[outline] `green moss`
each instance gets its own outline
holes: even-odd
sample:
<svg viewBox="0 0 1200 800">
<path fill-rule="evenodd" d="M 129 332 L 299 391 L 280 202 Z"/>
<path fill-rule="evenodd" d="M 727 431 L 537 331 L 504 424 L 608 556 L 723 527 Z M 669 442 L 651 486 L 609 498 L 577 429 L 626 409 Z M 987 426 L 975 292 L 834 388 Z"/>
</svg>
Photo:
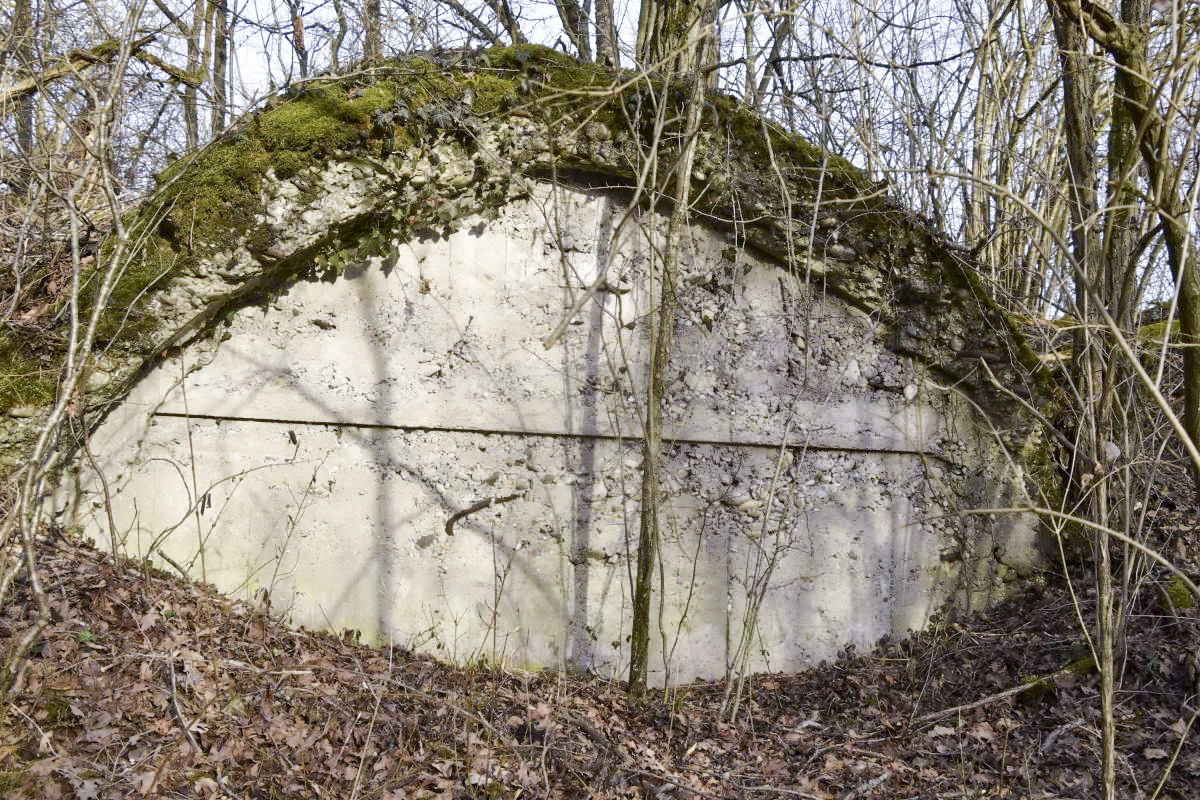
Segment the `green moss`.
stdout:
<svg viewBox="0 0 1200 800">
<path fill-rule="evenodd" d="M 232 246 L 256 224 L 263 184 L 270 169 L 280 179 L 290 179 L 309 167 L 317 166 L 335 150 L 352 147 L 370 138 L 376 114 L 396 103 L 397 87 L 389 80 L 363 86 L 352 82 L 331 81 L 298 91 L 292 97 L 267 110 L 252 115 L 240 129 L 190 158 L 179 161 L 161 176 L 165 189 L 158 202 L 169 209 L 157 232 L 178 250 L 191 250 L 200 242 L 208 252 Z M 134 285 L 125 293 L 142 291 L 159 267 L 131 271 L 123 281 Z"/>
<path fill-rule="evenodd" d="M 250 134 L 260 149 L 270 153 L 281 151 L 321 152 L 358 143 L 370 129 L 373 114 L 392 105 L 397 97 L 394 86 L 387 81 L 363 87 L 332 82 L 299 92 L 296 96 L 256 118 L 256 123 Z"/>
<path fill-rule="evenodd" d="M 1178 340 L 1181 332 L 1180 323 L 1178 319 L 1171 320 L 1169 330 L 1168 324 L 1166 320 L 1148 324 L 1139 327 L 1138 332 L 1139 338 L 1149 342 L 1161 343 L 1165 334 L 1169 336 L 1171 340 Z"/>
<path fill-rule="evenodd" d="M 173 271 L 179 260 L 179 255 L 160 238 L 155 237 L 150 240 L 145 248 L 128 261 L 108 300 L 109 314 L 101 321 L 100 337 L 107 341 L 116 331 L 107 329 L 120 323 L 118 318 L 125 318 L 128 312 L 144 300 L 148 292 L 164 281 Z"/>
<path fill-rule="evenodd" d="M 491 115 L 507 110 L 517 103 L 519 96 L 512 79 L 498 76 L 493 73 L 477 73 L 466 81 L 467 86 L 472 90 L 474 95 L 471 110 L 477 115 Z"/>
<path fill-rule="evenodd" d="M 581 62 L 566 54 L 552 48 L 534 44 L 523 44 L 489 49 L 483 56 L 484 65 L 496 70 L 505 70 L 536 80 L 546 86 L 561 90 L 570 90 L 612 84 L 616 74 L 595 65 Z"/>
<path fill-rule="evenodd" d="M 0 770 L 0 795 L 5 796 L 20 796 L 20 791 L 29 785 L 29 768 L 9 770 Z"/>
<path fill-rule="evenodd" d="M 1026 705 L 1036 705 L 1047 699 L 1053 700 L 1057 693 L 1057 679 L 1068 676 L 1083 676 L 1096 670 L 1095 658 L 1089 655 L 1075 659 L 1060 669 L 1048 675 L 1040 676 L 1026 676 L 1022 682 L 1031 684 L 1017 695 L 1018 701 Z"/>
<path fill-rule="evenodd" d="M 848 189 L 855 195 L 871 189 L 870 182 L 862 171 L 840 156 L 826 153 L 803 137 L 786 131 L 773 122 L 767 121 L 733 97 L 721 95 L 709 98 L 723 123 L 727 136 L 737 143 L 739 152 L 747 154 L 755 161 L 764 163 L 772 156 L 781 163 L 790 178 L 797 179 L 805 189 L 815 190 L 817 180 L 823 175 L 823 189 L 831 198 Z"/>
<path fill-rule="evenodd" d="M 1163 594 L 1171 609 L 1176 611 L 1184 609 L 1196 608 L 1197 599 L 1191 592 L 1186 583 L 1181 576 L 1174 574 L 1162 589 Z"/>
<path fill-rule="evenodd" d="M 352 147 L 370 136 L 375 113 L 396 103 L 396 86 L 387 80 L 367 85 L 335 80 L 296 92 L 292 98 L 251 116 L 241 127 L 188 158 L 176 162 L 159 177 L 162 188 L 154 199 L 125 220 L 139 249 L 126 259 L 100 322 L 96 344 L 102 348 L 118 341 L 135 351 L 155 332 L 157 320 L 145 310 L 153 291 L 198 257 L 228 248 L 249 235 L 247 246 L 252 250 L 266 247 L 268 234 L 258 223 L 263 185 L 269 170 L 286 180 L 319 163 L 335 149 Z M 9 339 L 0 344 L 0 410 L 47 403 L 54 397 L 56 370 L 44 367 L 42 356 L 52 356 L 56 348 L 41 342 L 36 350 Z M 102 248 L 96 263 L 108 264 L 116 244 L 109 240 Z M 92 309 L 87 297 L 95 286 L 85 283 L 82 312 Z"/>
<path fill-rule="evenodd" d="M 263 189 L 269 170 L 279 179 L 289 179 L 322 162 L 333 150 L 355 146 L 370 136 L 374 115 L 396 102 L 396 87 L 389 81 L 362 86 L 347 82 L 332 82 L 298 91 L 293 98 L 252 116 L 234 135 L 229 135 L 187 159 L 175 163 L 159 178 L 163 188 L 153 202 L 142 208 L 127 224 L 138 233 L 141 251 L 126 264 L 113 291 L 97 337 L 101 346 L 119 339 L 136 345 L 155 331 L 156 320 L 144 310 L 152 292 L 195 259 L 232 246 L 243 240 L 251 251 L 262 251 L 269 243 L 269 232 L 258 223 Z M 103 264 L 112 253 L 111 242 L 98 261 Z"/>
<path fill-rule="evenodd" d="M 48 404 L 54 399 L 57 385 L 57 370 L 47 366 L 28 348 L 14 338 L 0 339 L 0 413 L 19 407 L 38 407 Z"/>
<path fill-rule="evenodd" d="M 232 235 L 244 231 L 250 224 L 252 209 L 258 205 L 258 192 L 267 169 L 272 166 L 269 153 L 260 139 L 240 138 L 232 142 L 214 147 L 184 167 L 176 165 L 180 171 L 164 200 L 173 204 L 157 231 L 160 235 L 182 248 L 190 249 L 197 238 L 210 241 L 223 230 Z"/>
</svg>

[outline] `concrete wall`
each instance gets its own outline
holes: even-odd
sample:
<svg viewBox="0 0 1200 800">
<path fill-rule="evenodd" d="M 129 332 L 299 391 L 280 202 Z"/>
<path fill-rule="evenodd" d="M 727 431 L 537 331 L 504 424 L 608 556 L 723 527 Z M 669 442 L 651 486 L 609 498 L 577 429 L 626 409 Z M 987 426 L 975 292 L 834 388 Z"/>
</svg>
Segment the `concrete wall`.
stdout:
<svg viewBox="0 0 1200 800">
<path fill-rule="evenodd" d="M 631 551 L 637 536 L 640 460 L 639 424 L 651 295 L 648 230 L 665 230 L 661 219 L 621 221 L 625 205 L 612 196 L 540 186 L 530 199 L 509 204 L 496 220 L 470 219 L 455 234 L 396 245 L 390 257 L 354 266 L 333 282 L 298 282 L 265 306 L 240 310 L 218 335 L 161 364 L 97 430 L 90 447 L 108 485 L 117 535 L 128 552 L 161 560 L 159 551 L 227 592 L 270 592 L 272 608 L 307 626 L 358 629 L 367 637 L 435 650 L 449 656 L 620 673 L 627 657 Z M 1002 592 L 1006 578 L 1033 567 L 1031 523 L 1016 517 L 982 525 L 954 511 L 1012 501 L 1021 484 L 966 404 L 887 348 L 888 335 L 873 319 L 710 231 L 695 227 L 686 240 L 667 420 L 671 440 L 662 563 L 663 636 L 653 635 L 658 680 L 721 676 L 745 648 L 750 669 L 788 670 L 923 624 L 950 597 L 979 605 Z M 72 520 L 106 543 L 110 527 L 96 474 L 80 463 Z M 608 263 L 607 283 L 553 347 L 542 344 L 578 292 Z M 458 519 L 448 535 L 450 517 L 490 498 L 498 502 Z"/>
</svg>

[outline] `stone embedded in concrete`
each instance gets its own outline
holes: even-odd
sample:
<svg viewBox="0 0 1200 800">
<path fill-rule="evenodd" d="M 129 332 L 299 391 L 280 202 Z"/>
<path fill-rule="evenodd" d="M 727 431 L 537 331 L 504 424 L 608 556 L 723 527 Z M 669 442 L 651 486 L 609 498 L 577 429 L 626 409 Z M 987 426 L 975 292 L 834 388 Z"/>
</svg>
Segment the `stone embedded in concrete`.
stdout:
<svg viewBox="0 0 1200 800">
<path fill-rule="evenodd" d="M 370 636 L 454 656 L 620 673 L 627 657 L 630 557 L 637 534 L 641 412 L 651 296 L 646 280 L 651 242 L 662 221 L 645 217 L 610 243 L 621 200 L 602 193 L 538 186 L 529 198 L 506 205 L 495 220 L 469 219 L 453 234 L 394 244 L 383 257 L 352 266 L 338 280 L 297 282 L 262 306 L 241 309 L 214 338 L 197 343 L 150 371 L 97 431 L 90 445 L 114 499 L 113 515 L 127 551 L 156 559 L 161 552 L 229 592 L 270 591 L 273 608 L 308 626 L 357 629 Z M 1021 495 L 1024 479 L 1003 457 L 967 402 L 931 381 L 926 367 L 896 353 L 875 319 L 702 227 L 686 235 L 666 418 L 670 445 L 663 502 L 664 636 L 655 635 L 657 678 L 717 677 L 735 668 L 751 599 L 766 585 L 745 667 L 790 670 L 922 625 L 950 599 L 978 606 L 1003 589 L 991 573 L 997 551 L 1013 564 L 1031 561 L 1032 521 L 1018 517 L 988 524 L 952 515 L 964 508 L 999 506 Z M 73 516 L 101 541 L 109 541 L 97 477 L 81 462 Z M 551 349 L 542 345 L 576 295 L 607 265 L 605 285 Z M 370 183 L 342 167 L 343 195 L 320 202 L 326 219 L 354 212 Z M 446 526 L 455 514 L 491 499 L 488 505 Z M 296 214 L 280 206 L 267 220 Z"/>
</svg>

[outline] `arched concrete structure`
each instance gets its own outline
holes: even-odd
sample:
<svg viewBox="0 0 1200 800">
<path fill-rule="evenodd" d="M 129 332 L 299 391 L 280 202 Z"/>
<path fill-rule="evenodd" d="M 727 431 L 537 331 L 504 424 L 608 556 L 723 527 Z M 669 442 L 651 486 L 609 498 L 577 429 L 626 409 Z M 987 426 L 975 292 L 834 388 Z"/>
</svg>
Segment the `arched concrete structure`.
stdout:
<svg viewBox="0 0 1200 800">
<path fill-rule="evenodd" d="M 344 151 L 285 179 L 270 172 L 235 244 L 198 255 L 145 301 L 162 334 L 150 357 L 110 371 L 115 396 L 63 496 L 70 521 L 108 542 L 111 528 L 129 552 L 177 565 L 229 592 L 269 592 L 272 607 L 305 625 L 357 629 L 369 637 L 436 650 L 449 656 L 620 673 L 627 655 L 631 552 L 636 542 L 647 315 L 657 302 L 647 276 L 665 221 L 631 197 L 620 137 L 594 122 L 573 126 L 550 148 L 537 123 L 504 118 L 470 127 L 475 145 L 464 146 L 445 131 L 384 157 Z M 1019 366 L 1018 338 L 1003 316 L 974 293 L 964 263 L 889 205 L 865 211 L 849 183 L 803 206 L 799 187 L 782 217 L 779 202 L 747 191 L 765 186 L 708 144 L 696 175 L 717 199 L 699 208 L 685 239 L 667 419 L 669 451 L 654 667 L 660 680 L 719 676 L 731 669 L 791 669 L 923 624 L 947 603 L 982 605 L 1037 568 L 1034 520 L 1017 514 L 990 519 L 957 514 L 965 509 L 1023 504 L 1029 476 L 1025 459 L 1037 432 L 1012 410 L 988 419 L 998 396 L 971 363 Z M 582 291 L 600 287 L 551 348 L 542 343 Z M 719 221 L 730 196 L 755 220 L 731 225 Z M 380 232 L 379 215 L 404 224 Z"/>
</svg>

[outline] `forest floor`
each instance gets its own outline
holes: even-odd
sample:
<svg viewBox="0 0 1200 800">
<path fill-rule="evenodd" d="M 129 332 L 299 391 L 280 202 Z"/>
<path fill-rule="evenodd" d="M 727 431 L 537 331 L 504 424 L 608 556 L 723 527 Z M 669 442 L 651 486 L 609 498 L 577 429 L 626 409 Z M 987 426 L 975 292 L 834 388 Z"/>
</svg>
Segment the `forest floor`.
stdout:
<svg viewBox="0 0 1200 800">
<path fill-rule="evenodd" d="M 54 617 L 4 709 L 0 731 L 0 796 L 95 799 L 127 797 L 331 798 L 588 797 L 665 798 L 1095 798 L 1100 757 L 1098 679 L 1088 663 L 1069 584 L 1060 576 L 988 614 L 936 625 L 928 631 L 794 675 L 757 675 L 748 680 L 736 719 L 722 719 L 723 683 L 702 683 L 632 698 L 617 684 L 592 678 L 447 665 L 400 649 L 380 650 L 333 636 L 296 631 L 247 605 L 178 578 L 112 559 L 89 547 L 58 537 L 42 547 L 42 572 Z M 1130 614 L 1117 702 L 1120 798 L 1200 798 L 1200 747 L 1196 743 L 1199 618 L 1195 609 L 1173 609 L 1160 583 L 1146 582 Z M 1195 571 L 1200 542 L 1195 518 L 1164 508 L 1156 521 L 1157 535 L 1174 560 Z M 0 645 L 30 614 L 26 586 L 22 598 L 0 614 Z M 1072 581 L 1084 619 L 1095 602 L 1085 574 Z M 1022 692 L 1004 692 L 1054 672 L 1059 675 Z"/>
</svg>

